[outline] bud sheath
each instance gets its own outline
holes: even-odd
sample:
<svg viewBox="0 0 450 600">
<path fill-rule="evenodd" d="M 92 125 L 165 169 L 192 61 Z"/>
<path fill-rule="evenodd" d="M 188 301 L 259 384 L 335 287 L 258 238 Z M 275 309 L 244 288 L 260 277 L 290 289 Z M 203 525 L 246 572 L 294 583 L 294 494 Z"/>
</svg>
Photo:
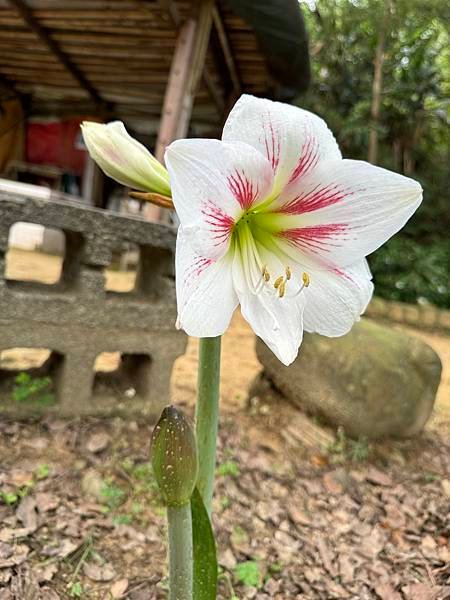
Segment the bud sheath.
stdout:
<svg viewBox="0 0 450 600">
<path fill-rule="evenodd" d="M 170 406 L 165 408 L 152 434 L 151 449 L 151 460 L 156 480 L 166 504 L 170 507 L 181 506 L 189 502 L 197 481 L 198 467 L 196 442 L 194 434 L 188 421 L 182 412 Z"/>
</svg>

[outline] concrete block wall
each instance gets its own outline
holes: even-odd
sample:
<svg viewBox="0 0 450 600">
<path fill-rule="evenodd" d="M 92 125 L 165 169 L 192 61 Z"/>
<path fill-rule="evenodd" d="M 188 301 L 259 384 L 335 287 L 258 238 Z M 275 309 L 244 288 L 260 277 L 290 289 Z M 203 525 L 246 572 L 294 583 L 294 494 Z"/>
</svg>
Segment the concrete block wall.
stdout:
<svg viewBox="0 0 450 600">
<path fill-rule="evenodd" d="M 44 409 L 62 416 L 126 414 L 157 414 L 169 400 L 169 385 L 174 360 L 185 352 L 186 336 L 175 329 L 176 312 L 173 261 L 176 234 L 173 228 L 141 219 L 98 210 L 75 202 L 35 199 L 2 193 L 0 197 L 0 351 L 13 348 L 49 348 L 52 354 L 46 365 L 51 372 L 56 394 L 56 404 Z M 10 227 L 17 222 L 35 223 L 63 231 L 66 239 L 66 249 L 60 281 L 55 285 L 5 280 L 5 263 Z M 128 243 L 138 247 L 140 256 L 135 291 L 125 293 L 105 291 L 104 269 L 111 263 L 114 251 Z M 102 352 L 120 352 L 123 358 L 117 377 L 131 383 L 136 393 L 133 398 L 119 398 L 113 394 L 103 393 L 97 396 L 94 392 L 94 362 Z M 40 410 L 26 402 L 17 403 L 3 396 L 0 400 L 0 414 L 23 417 Z M 8 375 L 0 370 L 0 378 Z"/>
</svg>

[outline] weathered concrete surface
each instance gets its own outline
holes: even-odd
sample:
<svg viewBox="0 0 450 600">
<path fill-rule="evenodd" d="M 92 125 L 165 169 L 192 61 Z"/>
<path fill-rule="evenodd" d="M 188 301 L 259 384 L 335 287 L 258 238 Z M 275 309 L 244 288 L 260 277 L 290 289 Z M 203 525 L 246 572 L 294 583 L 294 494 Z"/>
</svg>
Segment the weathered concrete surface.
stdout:
<svg viewBox="0 0 450 600">
<path fill-rule="evenodd" d="M 36 200 L 3 194 L 0 198 L 0 350 L 16 347 L 49 348 L 60 356 L 52 373 L 57 395 L 57 405 L 44 410 L 63 415 L 133 413 L 157 414 L 168 401 L 170 377 L 174 360 L 185 351 L 186 335 L 175 330 L 176 308 L 173 270 L 176 233 L 173 228 L 86 207 L 82 204 L 59 201 Z M 66 252 L 60 283 L 52 285 L 4 280 L 4 267 L 10 227 L 18 221 L 35 223 L 63 230 L 66 237 Z M 137 393 L 135 398 L 122 402 L 111 396 L 98 398 L 93 395 L 95 358 L 101 353 L 117 351 L 123 354 L 123 369 L 127 381 L 134 377 L 133 386 Z M 128 243 L 139 246 L 140 256 L 136 289 L 128 294 L 105 291 L 103 270 L 111 262 L 113 251 Z M 35 411 L 35 407 L 8 402 L 0 401 L 0 413 L 21 417 Z"/>
<path fill-rule="evenodd" d="M 350 333 L 340 338 L 329 338 L 313 334 L 306 334 L 297 359 L 290 367 L 283 366 L 262 341 L 258 340 L 256 344 L 257 355 L 265 370 L 265 374 L 279 391 L 305 411 L 322 416 L 332 425 L 343 427 L 348 434 L 355 437 L 362 436 L 372 439 L 386 437 L 410 437 L 420 432 L 431 414 L 441 374 L 441 362 L 436 353 L 426 344 L 417 338 L 364 319 L 355 325 Z"/>
</svg>

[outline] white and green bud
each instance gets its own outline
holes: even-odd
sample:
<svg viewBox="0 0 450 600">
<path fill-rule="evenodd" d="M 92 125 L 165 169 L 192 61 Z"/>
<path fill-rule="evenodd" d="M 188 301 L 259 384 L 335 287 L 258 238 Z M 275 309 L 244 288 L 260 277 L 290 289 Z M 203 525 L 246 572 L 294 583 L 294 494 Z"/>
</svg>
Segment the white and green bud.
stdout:
<svg viewBox="0 0 450 600">
<path fill-rule="evenodd" d="M 170 197 L 171 193 L 168 173 L 164 166 L 139 142 L 130 136 L 122 122 L 116 121 L 105 124 L 88 121 L 84 121 L 81 126 L 84 140 L 90 155 L 106 175 L 124 185 L 137 190 L 156 193 Z"/>
<path fill-rule="evenodd" d="M 152 435 L 151 446 L 151 460 L 155 477 L 164 500 L 169 507 L 181 506 L 189 502 L 196 484 L 198 473 L 197 447 L 194 433 L 187 419 L 182 412 L 171 405 L 164 409 Z"/>
</svg>

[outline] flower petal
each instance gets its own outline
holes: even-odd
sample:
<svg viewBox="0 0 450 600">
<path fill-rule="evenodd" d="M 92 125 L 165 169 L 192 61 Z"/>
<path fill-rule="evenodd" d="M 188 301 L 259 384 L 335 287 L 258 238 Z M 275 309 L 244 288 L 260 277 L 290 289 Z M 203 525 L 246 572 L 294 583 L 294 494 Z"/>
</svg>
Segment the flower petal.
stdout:
<svg viewBox="0 0 450 600">
<path fill-rule="evenodd" d="M 178 231 L 176 254 L 176 281 L 178 312 L 178 324 L 187 334 L 196 337 L 211 337 L 222 335 L 228 327 L 233 313 L 238 303 L 238 300 L 233 288 L 232 275 L 232 260 L 228 255 L 219 259 L 215 260 L 198 255 L 190 244 L 190 238 L 186 236 L 181 226 Z"/>
<path fill-rule="evenodd" d="M 289 181 L 299 181 L 308 173 L 313 172 L 319 162 L 323 160 L 337 160 L 342 157 L 333 135 L 323 120 L 316 115 L 300 108 L 243 94 L 235 105 L 229 115 L 224 127 L 222 139 L 226 141 L 242 141 L 251 145 L 267 157 L 275 174 L 275 192 L 279 192 Z"/>
<path fill-rule="evenodd" d="M 365 260 L 345 269 L 337 269 L 333 271 L 317 270 L 308 272 L 310 279 L 310 285 L 301 292 L 305 295 L 306 303 L 304 314 L 304 327 L 306 331 L 334 337 L 343 335 L 347 333 L 365 310 L 372 296 L 374 286 L 371 280 L 371 273 Z"/>
<path fill-rule="evenodd" d="M 139 190 L 154 192 L 170 196 L 169 176 L 166 170 L 159 162 L 143 145 L 128 134 L 123 123 L 118 120 L 107 124 L 85 121 L 81 126 L 84 140 L 90 155 L 106 174 L 123 185 Z"/>
<path fill-rule="evenodd" d="M 303 335 L 303 321 L 302 317 L 305 304 L 305 300 L 301 293 L 297 298 L 287 297 L 280 298 L 275 289 L 270 290 L 272 283 L 268 284 L 267 289 L 262 289 L 257 293 L 250 290 L 247 284 L 240 255 L 236 252 L 233 264 L 233 279 L 235 287 L 241 306 L 241 313 L 250 325 L 257 336 L 261 338 L 283 364 L 287 366 L 293 362 L 297 356 Z M 282 272 L 282 263 L 275 265 L 276 259 L 272 256 L 268 260 L 268 254 L 260 247 L 261 254 L 273 273 Z"/>
<path fill-rule="evenodd" d="M 315 172 L 296 185 L 290 186 L 280 195 L 278 213 L 274 218 L 282 230 L 278 236 L 299 252 L 298 261 L 303 264 L 314 264 L 321 269 L 354 264 L 375 250 L 401 229 L 420 204 L 422 197 L 421 185 L 414 180 L 361 161 L 343 160 L 329 163 L 322 163 Z"/>
<path fill-rule="evenodd" d="M 228 248 L 234 223 L 252 204 L 265 198 L 272 187 L 272 173 L 268 161 L 250 146 L 240 143 L 226 143 L 218 140 L 200 139 L 186 139 L 173 142 L 166 150 L 165 160 L 169 171 L 174 204 L 185 233 L 191 236 L 191 244 L 201 254 L 210 258 L 217 258 L 224 255 Z"/>
</svg>

